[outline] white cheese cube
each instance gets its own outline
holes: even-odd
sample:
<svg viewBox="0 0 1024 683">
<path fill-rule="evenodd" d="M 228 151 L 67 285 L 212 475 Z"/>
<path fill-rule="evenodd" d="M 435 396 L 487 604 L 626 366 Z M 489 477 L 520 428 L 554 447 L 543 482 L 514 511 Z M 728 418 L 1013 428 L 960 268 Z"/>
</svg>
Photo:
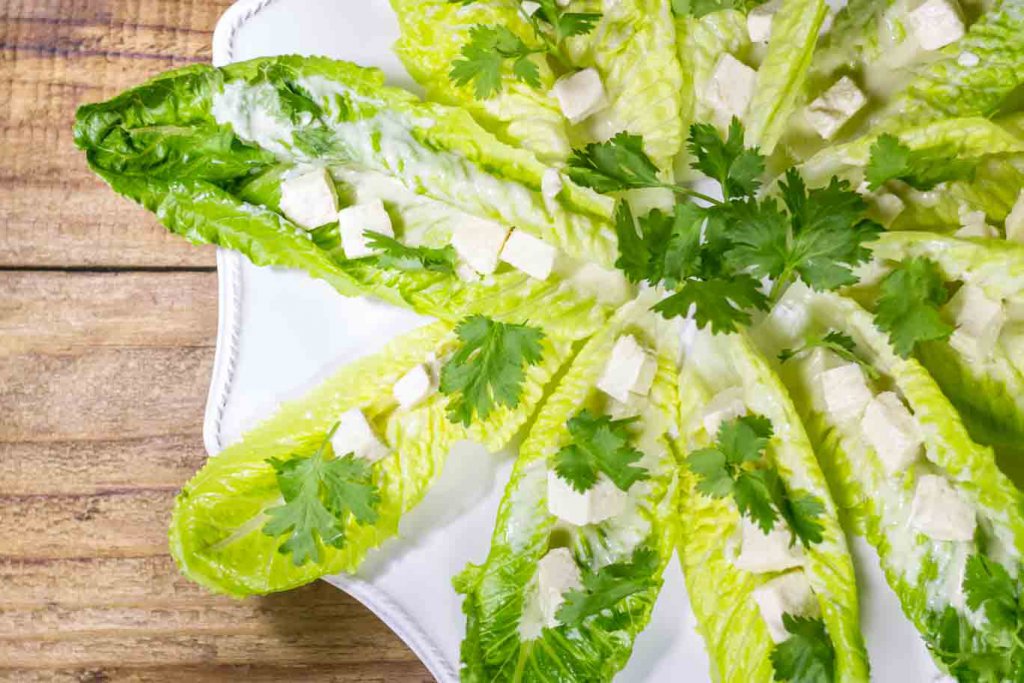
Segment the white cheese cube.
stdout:
<svg viewBox="0 0 1024 683">
<path fill-rule="evenodd" d="M 1006 319 L 1006 314 L 1002 302 L 988 297 L 982 288 L 972 284 L 963 284 L 947 305 L 947 309 L 955 321 L 958 336 L 965 336 L 972 340 L 980 357 L 985 357 L 992 352 Z"/>
<path fill-rule="evenodd" d="M 744 415 L 748 412 L 742 387 L 731 387 L 720 392 L 711 398 L 703 409 L 702 422 L 706 432 L 712 439 L 716 439 L 721 424 Z"/>
<path fill-rule="evenodd" d="M 541 7 L 540 3 L 530 0 L 523 0 L 520 4 L 520 10 L 525 17 L 532 17 Z"/>
<path fill-rule="evenodd" d="M 625 403 L 614 399 L 610 399 L 606 411 L 609 416 L 614 420 L 619 420 L 633 418 L 641 415 L 648 404 L 646 397 L 635 393 L 631 393 L 629 398 Z"/>
<path fill-rule="evenodd" d="M 388 447 L 382 443 L 367 420 L 363 412 L 356 407 L 347 411 L 340 416 L 338 427 L 331 439 L 332 448 L 338 457 L 351 453 L 358 457 L 367 459 L 371 462 L 377 461 L 389 453 Z"/>
<path fill-rule="evenodd" d="M 866 383 L 863 372 L 857 363 L 846 363 L 837 367 L 826 370 L 820 375 L 820 382 L 826 410 L 832 417 L 840 421 L 845 421 L 860 418 L 872 398 L 872 393 Z"/>
<path fill-rule="evenodd" d="M 281 184 L 280 210 L 291 221 L 308 230 L 336 221 L 338 209 L 334 184 L 328 171 L 322 167 L 304 174 L 284 179 Z"/>
<path fill-rule="evenodd" d="M 560 194 L 564 186 L 564 182 L 560 173 L 557 169 L 551 168 L 547 168 L 542 175 L 541 182 L 541 189 L 542 195 L 545 201 L 550 203 Z"/>
<path fill-rule="evenodd" d="M 401 408 L 406 409 L 414 407 L 423 401 L 433 390 L 433 378 L 425 365 L 420 364 L 411 369 L 398 380 L 393 386 L 393 395 Z"/>
<path fill-rule="evenodd" d="M 496 222 L 484 219 L 468 218 L 460 222 L 454 228 L 451 244 L 462 259 L 476 272 L 485 275 L 492 274 L 497 267 L 500 253 L 509 233 L 509 229 Z"/>
<path fill-rule="evenodd" d="M 603 372 L 597 383 L 598 388 L 611 397 L 623 403 L 627 402 L 631 393 L 646 394 L 653 379 L 653 371 L 649 368 L 653 360 L 632 335 L 623 335 L 617 339 Z"/>
<path fill-rule="evenodd" d="M 560 519 L 578 526 L 599 523 L 621 513 L 626 508 L 627 495 L 605 476 L 601 474 L 594 486 L 582 493 L 575 490 L 553 470 L 548 473 L 547 502 L 549 512 Z"/>
<path fill-rule="evenodd" d="M 922 48 L 926 50 L 937 50 L 958 40 L 964 35 L 965 30 L 963 21 L 960 15 L 959 7 L 955 0 L 927 0 L 908 14 L 907 19 L 911 31 Z"/>
<path fill-rule="evenodd" d="M 564 116 L 573 124 L 579 123 L 590 116 L 608 105 L 603 84 L 600 76 L 595 68 L 587 68 L 562 77 L 554 84 L 551 93 L 557 100 Z"/>
<path fill-rule="evenodd" d="M 393 238 L 394 234 L 390 218 L 381 200 L 377 199 L 372 201 L 343 208 L 337 216 L 343 249 L 347 258 L 356 259 L 372 255 L 376 252 L 369 246 L 369 238 L 364 234 L 368 231 L 373 231 Z"/>
<path fill-rule="evenodd" d="M 953 234 L 959 238 L 979 237 L 984 238 L 993 238 L 998 237 L 998 231 L 986 222 L 986 216 L 985 212 L 980 210 L 973 211 L 964 206 L 959 207 L 959 217 L 962 227 Z"/>
<path fill-rule="evenodd" d="M 820 613 L 820 608 L 813 591 L 803 571 L 799 570 L 782 575 L 755 588 L 752 595 L 767 626 L 770 635 L 775 644 L 784 641 L 790 636 L 783 623 L 783 614 L 805 617 L 817 617 Z"/>
<path fill-rule="evenodd" d="M 767 42 L 770 38 L 773 19 L 775 15 L 781 7 L 781 0 L 770 0 L 770 1 L 751 9 L 747 16 L 747 26 L 748 32 L 751 42 L 758 43 Z"/>
<path fill-rule="evenodd" d="M 844 76 L 819 97 L 810 103 L 805 110 L 805 118 L 823 139 L 829 140 L 861 109 L 867 104 L 867 98 L 850 77 Z"/>
<path fill-rule="evenodd" d="M 1014 205 L 1004 221 L 1006 239 L 1018 242 L 1024 242 L 1024 190 L 1021 190 Z"/>
<path fill-rule="evenodd" d="M 537 573 L 538 600 L 544 626 L 554 628 L 558 622 L 556 616 L 558 610 L 565 600 L 565 593 L 582 586 L 581 573 L 570 550 L 566 548 L 550 549 L 538 562 Z"/>
<path fill-rule="evenodd" d="M 721 126 L 728 125 L 733 117 L 743 119 L 754 93 L 757 72 L 727 52 L 720 57 L 711 76 L 705 85 L 700 97 L 714 113 L 715 123 Z"/>
<path fill-rule="evenodd" d="M 973 507 L 963 500 L 943 476 L 925 474 L 920 477 L 917 483 L 911 509 L 910 523 L 913 528 L 936 540 L 945 541 L 969 541 L 973 539 L 976 523 L 976 516 Z"/>
<path fill-rule="evenodd" d="M 907 469 L 920 455 L 923 443 L 916 421 L 898 395 L 893 392 L 883 392 L 877 396 L 868 404 L 861 422 L 865 438 L 877 453 L 887 474 L 894 475 Z"/>
<path fill-rule="evenodd" d="M 512 231 L 504 245 L 500 254 L 500 259 L 532 277 L 541 280 L 546 280 L 550 275 L 554 267 L 557 251 L 554 247 L 539 239 L 521 230 L 516 229 Z"/>
<path fill-rule="evenodd" d="M 777 572 L 799 566 L 803 563 L 803 547 L 797 542 L 791 546 L 792 535 L 784 524 L 777 524 L 767 535 L 754 523 L 744 516 L 741 522 L 741 534 L 740 551 L 733 562 L 738 569 L 753 573 Z"/>
</svg>

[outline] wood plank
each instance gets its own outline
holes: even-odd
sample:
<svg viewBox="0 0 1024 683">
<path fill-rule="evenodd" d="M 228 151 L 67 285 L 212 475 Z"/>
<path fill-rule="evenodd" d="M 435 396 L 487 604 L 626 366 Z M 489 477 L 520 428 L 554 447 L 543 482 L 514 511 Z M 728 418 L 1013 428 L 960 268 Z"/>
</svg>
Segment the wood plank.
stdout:
<svg viewBox="0 0 1024 683">
<path fill-rule="evenodd" d="M 83 103 L 104 99 L 168 68 L 210 60 L 213 27 L 230 0 L 187 2 L 172 0 L 9 0 L 0 6 L 0 102 L 0 133 L 5 141 L 0 163 L 0 266 L 212 266 L 212 248 L 196 248 L 168 234 L 149 213 L 118 197 L 87 169 L 83 155 L 73 145 L 71 131 L 75 108 Z"/>
<path fill-rule="evenodd" d="M 328 662 L 303 666 L 251 665 L 227 665 L 144 667 L 131 668 L 120 666 L 58 670 L 0 669 L 0 681 L 15 683 L 103 683 L 107 681 L 120 681 L 138 683 L 222 683 L 226 681 L 245 681 L 249 683 L 309 683 L 316 682 L 373 683 L 427 683 L 434 680 L 429 675 L 412 667 L 407 663 L 374 662 L 366 663 L 348 663 L 342 668 Z"/>
</svg>

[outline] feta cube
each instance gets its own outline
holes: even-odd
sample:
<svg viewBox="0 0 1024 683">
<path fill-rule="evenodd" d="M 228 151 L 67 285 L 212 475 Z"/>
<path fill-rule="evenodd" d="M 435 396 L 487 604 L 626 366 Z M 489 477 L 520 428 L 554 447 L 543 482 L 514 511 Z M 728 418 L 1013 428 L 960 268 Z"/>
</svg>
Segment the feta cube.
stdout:
<svg viewBox="0 0 1024 683">
<path fill-rule="evenodd" d="M 783 623 L 783 614 L 789 614 L 793 616 L 816 617 L 820 614 L 820 608 L 817 600 L 804 572 L 800 570 L 784 574 L 765 583 L 754 589 L 752 596 L 768 629 L 772 642 L 779 643 L 785 641 L 790 635 Z"/>
<path fill-rule="evenodd" d="M 291 221 L 308 230 L 336 221 L 338 209 L 334 184 L 328 171 L 322 167 L 297 176 L 286 178 L 281 183 L 281 195 L 279 205 L 281 212 Z"/>
<path fill-rule="evenodd" d="M 374 462 L 389 454 L 389 449 L 377 436 L 361 409 L 353 408 L 342 414 L 339 419 L 339 425 L 331 439 L 332 448 L 337 457 L 352 453 L 356 456 Z"/>
<path fill-rule="evenodd" d="M 631 392 L 629 399 L 624 403 L 614 399 L 610 399 L 606 411 L 609 416 L 614 420 L 619 420 L 637 417 L 642 414 L 648 403 L 646 397 Z"/>
<path fill-rule="evenodd" d="M 704 407 L 702 418 L 702 422 L 706 432 L 712 439 L 716 439 L 721 424 L 744 415 L 748 412 L 742 387 L 730 387 L 713 396 Z"/>
<path fill-rule="evenodd" d="M 1024 242 L 1024 190 L 1021 190 L 1014 205 L 1004 221 L 1006 239 L 1018 242 Z"/>
<path fill-rule="evenodd" d="M 607 477 L 600 475 L 595 485 L 586 491 L 581 493 L 574 489 L 553 470 L 548 473 L 547 500 L 548 512 L 564 521 L 579 526 L 599 523 L 619 514 L 625 510 L 628 495 L 621 490 Z"/>
<path fill-rule="evenodd" d="M 955 320 L 956 332 L 973 340 L 979 355 L 983 357 L 991 353 L 1006 320 L 1006 313 L 1001 301 L 989 298 L 982 288 L 971 284 L 963 284 L 947 305 L 947 310 Z"/>
<path fill-rule="evenodd" d="M 958 40 L 964 35 L 965 29 L 956 0 L 927 0 L 906 16 L 911 32 L 916 38 L 921 47 L 926 50 L 937 50 Z"/>
<path fill-rule="evenodd" d="M 702 91 L 701 98 L 714 113 L 715 123 L 721 126 L 728 125 L 733 117 L 743 119 L 754 93 L 757 72 L 727 52 L 720 57 L 711 76 Z"/>
<path fill-rule="evenodd" d="M 963 500 L 944 477 L 925 473 L 918 480 L 911 508 L 910 519 L 911 526 L 933 539 L 943 541 L 969 541 L 973 539 L 976 523 L 976 516 L 973 507 Z"/>
<path fill-rule="evenodd" d="M 866 440 L 875 449 L 887 474 L 894 475 L 904 471 L 916 460 L 921 453 L 923 443 L 916 421 L 898 395 L 893 392 L 883 392 L 870 401 L 865 411 L 861 423 Z"/>
<path fill-rule="evenodd" d="M 819 97 L 810 103 L 805 110 L 805 118 L 823 139 L 829 140 L 859 111 L 867 104 L 867 98 L 850 77 L 845 76 L 841 78 Z"/>
<path fill-rule="evenodd" d="M 597 383 L 597 387 L 612 398 L 624 403 L 628 401 L 631 393 L 645 394 L 649 391 L 657 363 L 640 345 L 632 335 L 623 335 L 617 339 L 603 372 Z"/>
<path fill-rule="evenodd" d="M 587 68 L 565 76 L 557 80 L 552 89 L 551 93 L 557 100 L 564 116 L 573 124 L 579 123 L 590 116 L 608 105 L 603 84 L 600 76 L 595 68 Z"/>
<path fill-rule="evenodd" d="M 526 17 L 532 17 L 541 7 L 540 3 L 530 0 L 523 0 L 520 4 L 520 12 Z"/>
<path fill-rule="evenodd" d="M 542 195 L 546 202 L 551 202 L 560 194 L 564 186 L 561 174 L 557 169 L 552 168 L 548 168 L 542 173 L 541 184 L 541 189 Z"/>
<path fill-rule="evenodd" d="M 395 382 L 392 389 L 393 395 L 401 408 L 406 409 L 414 407 L 423 401 L 434 389 L 433 378 L 425 365 L 420 364 L 414 367 Z"/>
<path fill-rule="evenodd" d="M 556 615 L 565 598 L 565 593 L 582 586 L 581 573 L 570 550 L 566 548 L 550 549 L 537 563 L 537 579 L 538 599 L 541 614 L 545 627 L 554 628 L 558 623 Z"/>
<path fill-rule="evenodd" d="M 394 234 L 390 218 L 381 200 L 377 199 L 372 201 L 358 204 L 341 209 L 337 216 L 343 249 L 347 258 L 356 259 L 372 255 L 377 252 L 369 246 L 369 239 L 365 234 L 368 230 L 393 237 Z"/>
<path fill-rule="evenodd" d="M 970 210 L 965 206 L 961 205 L 959 209 L 959 217 L 962 227 L 953 234 L 959 238 L 979 237 L 984 238 L 995 238 L 999 236 L 997 230 L 986 222 L 986 216 L 985 212 L 980 210 L 974 211 Z"/>
<path fill-rule="evenodd" d="M 496 270 L 500 253 L 509 233 L 509 229 L 494 221 L 472 217 L 468 217 L 454 227 L 451 244 L 462 259 L 476 272 L 485 275 L 491 274 Z"/>
<path fill-rule="evenodd" d="M 775 15 L 781 7 L 781 0 L 770 0 L 770 1 L 751 9 L 747 16 L 747 26 L 748 32 L 751 42 L 758 43 L 767 42 L 770 38 L 773 19 Z"/>
<path fill-rule="evenodd" d="M 734 566 L 741 570 L 753 573 L 778 572 L 800 566 L 804 560 L 802 546 L 798 543 L 791 545 L 792 535 L 784 524 L 777 524 L 767 535 L 754 523 L 744 516 L 741 522 L 741 532 L 740 551 L 733 562 Z"/>
<path fill-rule="evenodd" d="M 840 421 L 860 419 L 872 398 L 872 393 L 865 380 L 863 372 L 857 363 L 846 363 L 824 371 L 820 377 L 820 382 L 826 410 L 832 417 Z"/>
<path fill-rule="evenodd" d="M 557 251 L 554 247 L 539 239 L 521 230 L 516 229 L 511 232 L 500 254 L 500 259 L 532 277 L 541 280 L 546 280 L 550 275 L 554 267 Z"/>
</svg>

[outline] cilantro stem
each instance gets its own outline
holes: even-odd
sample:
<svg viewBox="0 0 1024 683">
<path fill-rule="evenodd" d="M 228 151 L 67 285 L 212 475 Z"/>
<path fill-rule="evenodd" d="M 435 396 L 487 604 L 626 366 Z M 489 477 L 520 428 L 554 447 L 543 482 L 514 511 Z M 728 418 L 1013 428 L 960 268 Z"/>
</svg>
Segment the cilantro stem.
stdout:
<svg viewBox="0 0 1024 683">
<path fill-rule="evenodd" d="M 663 184 L 662 187 L 669 189 L 678 194 L 686 195 L 693 198 L 699 199 L 714 205 L 722 205 L 723 202 L 710 196 L 684 186 L 671 184 Z"/>
<path fill-rule="evenodd" d="M 561 40 L 561 36 L 556 36 L 556 40 L 552 40 L 541 28 L 537 18 L 534 16 L 529 16 L 529 22 L 536 37 L 544 43 L 546 47 L 531 50 L 531 53 L 548 53 L 558 64 L 563 71 L 571 71 L 573 67 L 571 61 L 562 49 Z"/>
<path fill-rule="evenodd" d="M 769 295 L 769 300 L 772 305 L 776 303 L 784 292 L 786 287 L 789 285 L 793 274 L 791 267 L 786 266 L 783 271 L 774 282 Z"/>
</svg>

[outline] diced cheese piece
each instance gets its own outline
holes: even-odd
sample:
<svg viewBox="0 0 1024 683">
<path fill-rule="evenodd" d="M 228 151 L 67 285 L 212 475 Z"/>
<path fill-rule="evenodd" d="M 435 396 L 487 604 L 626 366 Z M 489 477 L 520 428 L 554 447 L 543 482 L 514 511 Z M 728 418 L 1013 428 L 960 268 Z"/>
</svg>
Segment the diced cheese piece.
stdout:
<svg viewBox="0 0 1024 683">
<path fill-rule="evenodd" d="M 538 600 L 544 625 L 550 628 L 557 626 L 556 614 L 563 602 L 568 591 L 581 587 L 581 574 L 570 550 L 566 548 L 550 549 L 537 563 L 537 576 Z"/>
<path fill-rule="evenodd" d="M 745 401 L 742 387 L 731 387 L 720 392 L 711 398 L 704 408 L 702 422 L 706 432 L 712 439 L 716 438 L 721 424 L 744 415 L 748 412 Z"/>
<path fill-rule="evenodd" d="M 596 69 L 592 68 L 587 68 L 562 77 L 555 82 L 551 92 L 557 100 L 564 116 L 573 124 L 578 123 L 600 110 L 606 107 L 608 103 L 602 81 Z"/>
<path fill-rule="evenodd" d="M 420 364 L 414 367 L 401 377 L 393 386 L 393 396 L 402 408 L 406 409 L 414 407 L 423 401 L 433 390 L 433 378 L 425 365 Z"/>
<path fill-rule="evenodd" d="M 541 190 L 543 198 L 549 202 L 554 200 L 561 192 L 564 186 L 561 174 L 557 169 L 552 168 L 548 168 L 542 173 L 541 184 Z"/>
<path fill-rule="evenodd" d="M 646 397 L 632 392 L 626 402 L 621 402 L 615 399 L 610 399 L 607 408 L 607 414 L 614 420 L 619 420 L 633 418 L 641 415 L 644 409 L 647 405 L 647 401 Z"/>
<path fill-rule="evenodd" d="M 812 589 L 803 571 L 799 570 L 782 575 L 763 584 L 754 589 L 752 596 L 758 607 L 761 615 L 767 626 L 772 639 L 776 644 L 785 640 L 790 636 L 783 623 L 783 615 L 788 613 L 792 616 L 817 617 L 820 613 L 820 607 Z"/>
<path fill-rule="evenodd" d="M 969 541 L 973 539 L 976 523 L 976 516 L 973 507 L 962 499 L 944 477 L 925 473 L 919 478 L 911 507 L 910 523 L 913 528 L 936 540 L 947 541 Z"/>
<path fill-rule="evenodd" d="M 962 227 L 955 232 L 955 236 L 959 238 L 977 237 L 986 238 L 994 238 L 999 236 L 998 231 L 986 222 L 986 216 L 985 212 L 980 210 L 972 211 L 965 206 L 961 205 L 959 209 L 959 217 Z"/>
<path fill-rule="evenodd" d="M 767 42 L 770 38 L 773 19 L 775 15 L 781 7 L 781 0 L 771 0 L 750 10 L 747 16 L 747 26 L 748 32 L 751 42 L 758 43 Z"/>
<path fill-rule="evenodd" d="M 475 271 L 485 275 L 492 274 L 497 267 L 500 253 L 509 233 L 509 229 L 494 221 L 476 218 L 468 218 L 456 224 L 453 233 L 451 244 L 462 259 Z"/>
<path fill-rule="evenodd" d="M 632 294 L 632 287 L 621 271 L 617 269 L 607 269 L 588 261 L 574 271 L 568 280 L 569 284 L 573 289 L 586 296 L 594 297 L 599 303 L 611 305 L 621 304 L 629 299 Z"/>
<path fill-rule="evenodd" d="M 549 471 L 548 476 L 547 496 L 549 512 L 562 520 L 578 526 L 598 523 L 622 513 L 626 507 L 627 495 L 622 491 L 607 477 L 600 475 L 595 485 L 586 491 L 581 493 L 574 489 L 554 471 Z"/>
<path fill-rule="evenodd" d="M 877 396 L 868 404 L 861 422 L 865 438 L 878 454 L 886 473 L 892 476 L 907 469 L 920 455 L 923 442 L 916 421 L 898 395 L 893 392 L 883 392 Z"/>
<path fill-rule="evenodd" d="M 892 225 L 896 218 L 905 210 L 906 206 L 902 199 L 897 195 L 889 193 L 881 193 L 874 198 L 874 208 L 880 223 L 887 227 Z"/>
<path fill-rule="evenodd" d="M 524 16 L 529 17 L 533 16 L 541 7 L 540 3 L 530 0 L 523 0 L 520 4 L 520 10 Z"/>
<path fill-rule="evenodd" d="M 286 178 L 281 183 L 281 196 L 279 204 L 281 211 L 287 218 L 305 229 L 310 230 L 338 219 L 338 208 L 334 184 L 328 171 L 324 167 L 300 175 Z"/>
<path fill-rule="evenodd" d="M 598 388 L 613 398 L 621 402 L 627 402 L 631 393 L 645 394 L 649 391 L 654 372 L 649 366 L 655 361 L 640 345 L 632 335 L 623 335 L 617 339 L 603 372 L 597 383 Z"/>
<path fill-rule="evenodd" d="M 1024 189 L 1022 189 L 1018 196 L 1014 205 L 1004 221 L 1005 229 L 1006 239 L 1019 242 L 1024 242 Z"/>
<path fill-rule="evenodd" d="M 521 230 L 516 229 L 512 231 L 504 245 L 500 255 L 500 259 L 532 277 L 541 280 L 546 280 L 550 275 L 553 269 L 557 253 L 555 247 Z"/>
<path fill-rule="evenodd" d="M 331 439 L 332 447 L 336 456 L 340 457 L 350 453 L 373 462 L 380 459 L 389 453 L 388 447 L 382 443 L 367 420 L 363 412 L 357 408 L 353 408 L 342 414 L 339 419 L 339 425 Z"/>
<path fill-rule="evenodd" d="M 958 40 L 964 35 L 965 29 L 956 0 L 927 0 L 908 14 L 907 19 L 911 31 L 922 48 L 926 50 L 937 50 Z"/>
<path fill-rule="evenodd" d="M 393 237 L 394 234 L 390 218 L 384 207 L 383 202 L 379 199 L 343 208 L 337 216 L 342 244 L 346 257 L 350 259 L 356 259 L 372 255 L 376 252 L 369 246 L 369 239 L 365 234 L 368 230 Z"/>
<path fill-rule="evenodd" d="M 872 393 L 866 383 L 863 372 L 857 363 L 846 363 L 837 367 L 824 371 L 820 377 L 821 386 L 826 410 L 834 418 L 841 421 L 859 419 L 872 399 Z"/>
<path fill-rule="evenodd" d="M 988 297 L 982 288 L 972 284 L 963 284 L 947 305 L 947 309 L 955 321 L 957 328 L 956 333 L 974 340 L 978 353 L 982 357 L 989 355 L 993 349 L 1006 320 L 1006 314 L 1002 302 Z"/>
<path fill-rule="evenodd" d="M 777 572 L 799 566 L 803 563 L 802 546 L 798 543 L 791 545 L 792 535 L 782 524 L 777 524 L 767 535 L 754 523 L 744 516 L 741 522 L 741 532 L 740 551 L 732 564 L 739 569 L 753 573 Z"/>
<path fill-rule="evenodd" d="M 733 117 L 743 119 L 753 95 L 757 72 L 730 54 L 725 53 L 719 59 L 710 78 L 704 87 L 700 97 L 714 113 L 715 122 L 721 126 L 728 125 Z"/>
<path fill-rule="evenodd" d="M 819 97 L 810 103 L 805 110 L 805 116 L 807 120 L 823 139 L 830 140 L 867 102 L 867 98 L 850 77 L 845 76 L 841 78 Z"/>
</svg>

